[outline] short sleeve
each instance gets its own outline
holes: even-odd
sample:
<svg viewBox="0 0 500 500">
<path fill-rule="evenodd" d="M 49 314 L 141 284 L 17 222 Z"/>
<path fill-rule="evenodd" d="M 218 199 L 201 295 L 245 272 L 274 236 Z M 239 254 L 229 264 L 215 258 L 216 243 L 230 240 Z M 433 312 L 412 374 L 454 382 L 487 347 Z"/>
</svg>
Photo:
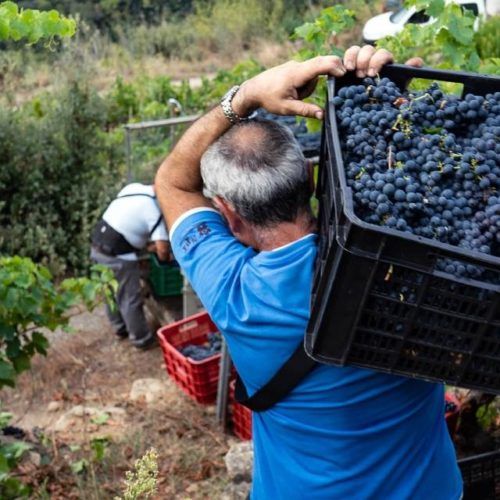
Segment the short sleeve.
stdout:
<svg viewBox="0 0 500 500">
<path fill-rule="evenodd" d="M 239 284 L 240 276 L 244 265 L 256 254 L 254 250 L 243 245 L 233 236 L 220 214 L 213 209 L 199 208 L 186 212 L 172 227 L 170 233 L 171 244 L 174 255 L 199 298 L 216 323 L 224 317 L 225 306 L 230 295 Z"/>
</svg>

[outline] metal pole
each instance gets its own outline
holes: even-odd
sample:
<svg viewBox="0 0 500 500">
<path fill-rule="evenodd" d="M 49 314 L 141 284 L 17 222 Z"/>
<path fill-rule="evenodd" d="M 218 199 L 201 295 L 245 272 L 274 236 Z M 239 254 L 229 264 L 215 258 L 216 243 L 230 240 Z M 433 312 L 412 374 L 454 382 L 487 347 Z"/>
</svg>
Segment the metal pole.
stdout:
<svg viewBox="0 0 500 500">
<path fill-rule="evenodd" d="M 132 157 L 131 136 L 130 129 L 126 127 L 125 126 L 126 140 L 126 145 L 127 167 L 127 171 L 128 169 L 127 177 L 127 181 L 128 183 L 132 182 L 133 178 L 132 171 L 132 163 L 133 165 Z"/>
<path fill-rule="evenodd" d="M 224 431 L 226 427 L 227 418 L 229 382 L 231 372 L 232 362 L 225 340 L 223 338 L 221 349 L 221 358 L 219 372 L 218 388 L 216 406 L 216 421 Z"/>
<path fill-rule="evenodd" d="M 184 275 L 183 282 L 183 317 L 185 318 L 194 314 L 198 313 L 203 307 L 199 299 L 193 290 L 188 280 Z"/>
<path fill-rule="evenodd" d="M 125 134 L 125 145 L 127 160 L 127 180 L 129 183 L 136 179 L 133 170 L 132 132 L 161 127 L 167 127 L 171 129 L 171 137 L 175 138 L 175 128 L 181 125 L 190 124 L 200 117 L 198 115 L 186 115 L 165 119 L 134 123 L 124 124 Z"/>
</svg>

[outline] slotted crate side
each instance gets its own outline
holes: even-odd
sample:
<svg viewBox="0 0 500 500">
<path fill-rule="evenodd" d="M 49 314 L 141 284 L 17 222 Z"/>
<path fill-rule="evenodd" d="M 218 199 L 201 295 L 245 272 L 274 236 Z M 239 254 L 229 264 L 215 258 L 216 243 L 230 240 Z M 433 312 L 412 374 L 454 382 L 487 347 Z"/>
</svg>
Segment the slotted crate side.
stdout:
<svg viewBox="0 0 500 500">
<path fill-rule="evenodd" d="M 216 398 L 219 373 L 220 353 L 200 361 L 193 360 L 183 355 L 179 350 L 189 344 L 199 345 L 205 343 L 208 339 L 208 334 L 217 332 L 217 328 L 206 311 L 160 328 L 157 333 L 164 358 L 167 371 L 174 381 L 189 397 L 202 404 L 212 404 Z"/>
<path fill-rule="evenodd" d="M 458 462 L 462 474 L 464 485 L 464 493 L 463 500 L 497 500 L 500 496 L 500 450 L 495 451 L 463 459 Z"/>
<path fill-rule="evenodd" d="M 236 436 L 243 440 L 252 440 L 252 411 L 248 408 L 240 404 L 235 401 L 235 379 L 230 383 L 229 390 L 229 397 L 231 404 L 231 414 L 233 426 L 233 431 Z"/>
<path fill-rule="evenodd" d="M 382 371 L 449 383 L 494 392 L 500 392 L 500 259 L 459 249 L 436 241 L 365 223 L 354 216 L 351 194 L 345 180 L 333 105 L 331 101 L 333 87 L 330 81 L 325 131 L 322 149 L 317 196 L 321 201 L 319 214 L 320 242 L 313 283 L 311 316 L 306 335 L 306 351 L 320 362 L 340 365 L 354 364 Z M 493 277 L 492 283 L 458 279 L 448 274 L 435 270 L 438 260 L 446 257 L 480 264 L 489 269 Z M 482 93 L 495 84 L 500 91 L 500 80 L 488 78 Z M 403 67 L 403 81 L 408 81 L 407 69 Z M 394 289 L 404 291 L 394 296 Z M 460 80 L 461 74 L 450 78 Z"/>
<path fill-rule="evenodd" d="M 385 264 L 357 256 L 339 249 L 337 257 L 330 260 L 331 266 L 324 274 L 324 281 L 319 283 L 317 292 L 329 297 L 328 301 L 316 299 L 312 314 L 322 318 L 315 325 L 315 330 L 309 332 L 306 338 L 306 348 L 318 361 L 341 365 L 354 364 L 386 372 L 418 377 L 434 381 L 444 381 L 450 384 L 494 392 L 500 392 L 500 329 L 498 321 L 488 326 L 480 316 L 481 312 L 495 310 L 496 304 L 492 297 L 481 296 L 482 300 L 459 295 L 461 285 L 454 296 L 456 301 L 449 300 L 441 308 L 428 299 L 427 290 L 438 286 L 440 278 L 419 274 L 400 266 Z M 389 287 L 393 280 L 406 292 L 394 296 Z M 456 311 L 467 311 L 468 316 Z M 420 279 L 410 279 L 414 274 Z"/>
<path fill-rule="evenodd" d="M 252 440 L 252 414 L 251 410 L 240 404 L 235 402 L 233 405 L 233 412 L 232 416 L 233 424 L 233 431 L 236 436 L 243 440 Z"/>
<path fill-rule="evenodd" d="M 155 253 L 150 253 L 150 269 L 149 280 L 152 286 L 153 292 L 156 297 L 167 297 L 182 295 L 183 279 L 182 274 L 178 265 L 169 263 L 161 263 Z"/>
</svg>

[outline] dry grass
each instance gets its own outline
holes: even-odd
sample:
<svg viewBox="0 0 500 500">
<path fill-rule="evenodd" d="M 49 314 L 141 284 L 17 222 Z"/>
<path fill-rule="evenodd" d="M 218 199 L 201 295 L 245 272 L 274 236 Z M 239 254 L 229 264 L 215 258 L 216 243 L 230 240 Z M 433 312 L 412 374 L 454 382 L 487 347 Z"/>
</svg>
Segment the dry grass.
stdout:
<svg viewBox="0 0 500 500">
<path fill-rule="evenodd" d="M 5 68 L 0 79 L 0 100 L 15 106 L 19 106 L 31 100 L 42 92 L 54 92 L 70 78 L 86 76 L 99 93 L 106 93 L 120 76 L 126 81 L 132 81 L 140 77 L 151 77 L 166 76 L 175 81 L 190 80 L 196 85 L 200 78 L 213 76 L 220 69 L 229 69 L 242 60 L 253 58 L 264 66 L 271 66 L 285 61 L 292 55 L 293 47 L 291 43 L 280 43 L 263 40 L 259 40 L 246 50 L 217 54 L 208 52 L 195 61 L 175 58 L 166 58 L 161 55 L 147 55 L 138 57 L 118 46 L 99 39 L 94 43 L 92 40 L 84 43 L 70 42 L 67 47 L 50 62 L 38 59 L 31 54 L 28 47 L 16 53 L 8 53 L 0 54 L 0 69 Z"/>
</svg>

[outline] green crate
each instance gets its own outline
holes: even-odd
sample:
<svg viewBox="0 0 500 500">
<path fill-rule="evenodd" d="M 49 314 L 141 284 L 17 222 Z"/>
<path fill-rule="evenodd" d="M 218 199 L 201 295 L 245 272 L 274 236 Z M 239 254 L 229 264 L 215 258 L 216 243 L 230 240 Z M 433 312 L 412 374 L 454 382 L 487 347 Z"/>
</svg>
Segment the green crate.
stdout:
<svg viewBox="0 0 500 500">
<path fill-rule="evenodd" d="M 182 294 L 183 278 L 178 265 L 177 264 L 161 263 L 155 253 L 150 253 L 150 269 L 149 280 L 152 286 L 155 296 L 160 297 L 164 297 L 177 296 Z"/>
</svg>

